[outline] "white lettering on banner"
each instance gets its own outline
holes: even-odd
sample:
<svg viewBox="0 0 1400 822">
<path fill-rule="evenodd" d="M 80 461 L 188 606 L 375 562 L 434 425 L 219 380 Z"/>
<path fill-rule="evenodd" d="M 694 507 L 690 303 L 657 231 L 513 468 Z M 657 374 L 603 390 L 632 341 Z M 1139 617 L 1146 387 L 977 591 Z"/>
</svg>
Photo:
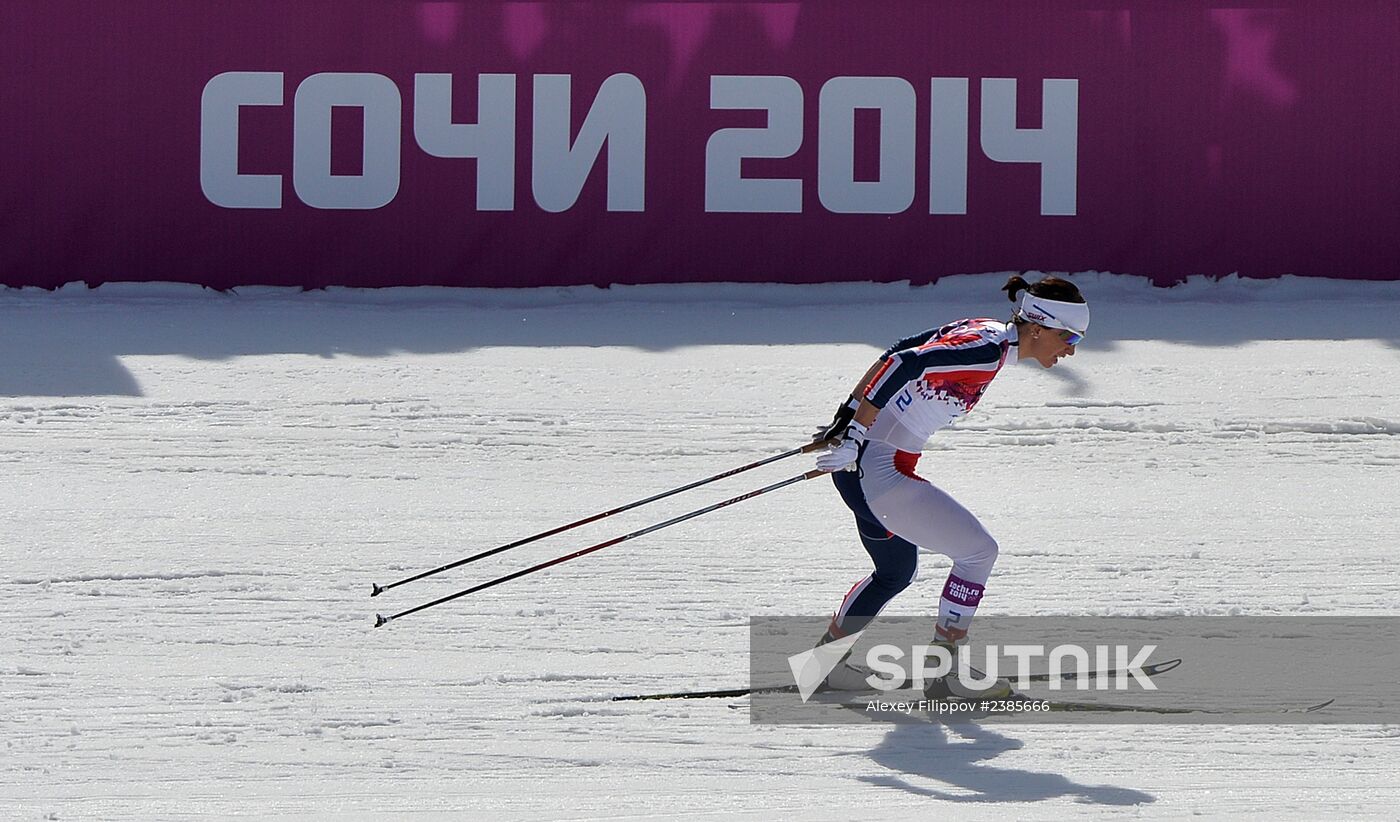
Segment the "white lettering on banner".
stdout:
<svg viewBox="0 0 1400 822">
<path fill-rule="evenodd" d="M 292 167 L 294 190 L 304 204 L 321 209 L 376 209 L 393 201 L 399 190 L 403 123 L 400 90 L 389 77 L 368 73 L 319 73 L 302 80 L 295 93 Z M 622 72 L 603 80 L 574 138 L 571 75 L 534 75 L 531 186 L 536 205 L 553 214 L 574 208 L 606 145 L 606 209 L 611 212 L 639 212 L 645 209 L 647 150 L 647 95 L 639 78 Z M 897 77 L 835 77 L 823 84 L 818 100 L 817 193 L 821 206 L 834 213 L 897 214 L 913 206 L 916 184 L 917 94 L 908 81 Z M 763 128 L 720 128 L 706 142 L 704 210 L 716 213 L 803 213 L 804 179 L 743 176 L 743 160 L 792 158 L 804 144 L 804 90 L 790 77 L 712 75 L 710 109 L 767 111 Z M 476 159 L 476 211 L 513 211 L 516 205 L 516 74 L 478 74 L 476 122 L 456 123 L 452 117 L 452 74 L 417 74 L 413 83 L 413 127 L 416 144 L 430 157 Z M 1078 125 L 1078 80 L 1043 79 L 1041 127 L 1016 128 L 1017 80 L 1006 78 L 981 79 L 979 134 L 982 154 L 997 163 L 1033 163 L 1040 166 L 1042 216 L 1077 215 Z M 283 72 L 225 72 L 207 82 L 201 98 L 200 183 L 207 201 L 229 209 L 281 209 L 283 176 L 239 173 L 239 113 L 242 106 L 283 106 Z M 968 78 L 930 77 L 928 214 L 967 215 L 971 119 Z M 364 111 L 363 164 L 359 175 L 331 175 L 331 112 L 336 105 Z M 878 179 L 855 180 L 856 110 L 879 112 Z"/>
<path fill-rule="evenodd" d="M 428 155 L 444 158 L 476 158 L 476 209 L 482 211 L 511 211 L 515 203 L 516 77 L 511 74 L 482 74 L 478 76 L 478 118 L 476 124 L 461 124 L 452 122 L 452 74 L 416 74 L 415 79 L 414 104 L 414 134 L 418 144 Z"/>
<path fill-rule="evenodd" d="M 320 73 L 308 77 L 299 86 L 294 99 L 293 182 L 297 195 L 306 205 L 323 209 L 377 209 L 394 200 L 400 185 L 401 99 L 397 86 L 384 75 L 360 73 Z M 363 112 L 363 167 L 360 175 L 331 175 L 331 110 L 337 106 L 362 108 Z"/>
<path fill-rule="evenodd" d="M 802 179 L 747 179 L 742 176 L 742 161 L 746 158 L 787 158 L 796 153 L 803 141 L 803 89 L 794 79 L 783 76 L 718 76 L 711 76 L 711 110 L 767 110 L 768 118 L 765 128 L 726 128 L 715 131 L 706 144 L 705 189 L 705 211 L 714 213 L 737 212 L 800 213 L 802 209 Z"/>
<path fill-rule="evenodd" d="M 551 212 L 564 212 L 574 205 L 603 145 L 607 144 L 607 210 L 615 212 L 644 211 L 646 148 L 646 95 L 640 80 L 631 74 L 614 74 L 602 84 L 574 142 L 570 144 L 571 122 L 571 77 L 567 75 L 536 75 L 534 79 L 534 117 L 532 171 L 532 184 L 535 200 L 540 207 Z"/>
<path fill-rule="evenodd" d="M 969 122 L 969 80 L 965 78 L 931 78 L 930 141 L 929 214 L 965 215 L 967 211 L 968 146 Z"/>
<path fill-rule="evenodd" d="M 211 78 L 204 88 L 201 100 L 200 181 L 203 193 L 209 202 L 226 208 L 279 209 L 282 203 L 281 175 L 240 174 L 238 167 L 239 112 L 240 106 L 281 106 L 283 102 L 283 75 L 279 72 L 226 72 Z"/>
<path fill-rule="evenodd" d="M 834 213 L 893 214 L 907 210 L 914 199 L 915 117 L 916 97 L 913 87 L 904 79 L 893 77 L 836 77 L 824 83 L 819 96 L 818 194 L 822 205 Z M 879 179 L 875 181 L 854 180 L 855 142 L 855 113 L 856 109 L 874 109 L 880 112 L 879 152 Z"/>
<path fill-rule="evenodd" d="M 915 91 L 904 79 L 892 77 L 837 77 L 824 84 L 818 99 L 818 194 L 822 206 L 835 213 L 892 214 L 906 211 L 913 202 L 915 181 Z M 745 157 L 783 158 L 793 156 L 802 145 L 802 89 L 788 77 L 714 76 L 711 87 L 711 109 L 768 109 L 767 129 L 721 129 L 711 136 L 706 157 L 706 212 L 801 213 L 801 179 L 742 178 L 738 167 Z M 1078 80 L 1044 79 L 1042 128 L 1015 128 L 1016 79 L 988 78 L 982 80 L 981 147 L 990 160 L 1006 163 L 1038 163 L 1041 167 L 1041 215 L 1072 216 L 1077 214 Z M 928 214 L 964 216 L 967 212 L 970 120 L 969 78 L 940 77 L 930 79 Z M 855 110 L 871 108 L 880 112 L 879 180 L 854 180 Z"/>
<path fill-rule="evenodd" d="M 981 143 L 984 154 L 994 161 L 1009 163 L 1038 163 L 1041 167 L 1041 214 L 1071 216 L 1077 213 L 1078 81 L 1048 78 L 1042 82 L 1043 115 L 1041 129 L 1016 129 L 1016 80 L 1001 78 L 984 78 L 982 82 L 981 107 Z"/>
<path fill-rule="evenodd" d="M 298 87 L 294 101 L 293 180 L 296 194 L 306 205 L 326 209 L 371 209 L 385 206 L 395 198 L 400 185 L 402 105 L 398 87 L 384 75 L 325 73 L 309 76 Z M 557 212 L 572 208 L 604 144 L 608 146 L 607 203 L 608 211 L 641 211 L 644 207 L 646 136 L 646 93 L 635 75 L 617 74 L 604 81 L 575 141 L 571 141 L 569 75 L 536 76 L 533 176 L 535 200 L 545 210 Z M 477 209 L 508 211 L 514 208 L 515 144 L 515 74 L 479 75 L 477 124 L 451 122 L 451 75 L 424 74 L 414 76 L 414 136 L 420 147 L 433 157 L 477 157 Z M 280 72 L 225 72 L 211 79 L 204 89 L 201 107 L 200 175 L 203 193 L 211 203 L 228 208 L 281 208 L 282 176 L 238 173 L 239 107 L 250 105 L 283 106 L 284 75 Z M 331 175 L 331 109 L 336 106 L 360 107 L 364 112 L 363 164 L 360 175 Z"/>
</svg>

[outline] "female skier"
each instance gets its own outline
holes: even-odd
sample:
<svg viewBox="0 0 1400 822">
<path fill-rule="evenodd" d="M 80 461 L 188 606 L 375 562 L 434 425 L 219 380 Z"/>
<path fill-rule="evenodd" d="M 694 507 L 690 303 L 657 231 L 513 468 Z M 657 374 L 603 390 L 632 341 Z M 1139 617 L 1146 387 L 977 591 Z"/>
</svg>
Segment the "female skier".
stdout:
<svg viewBox="0 0 1400 822">
<path fill-rule="evenodd" d="M 817 456 L 816 468 L 831 472 L 837 491 L 855 515 L 858 534 L 875 567 L 873 573 L 856 583 L 843 599 L 819 645 L 847 638 L 846 648 L 887 603 L 916 577 L 919 545 L 943 554 L 954 560 L 940 600 L 934 643 L 946 647 L 951 658 L 965 638 L 998 553 L 998 545 L 974 515 L 945 492 L 914 473 L 922 449 L 932 434 L 970 412 L 1005 362 L 1035 361 L 1047 369 L 1074 352 L 1089 324 L 1089 308 L 1074 283 L 1051 276 L 1032 284 L 1014 275 L 1002 289 L 1016 305 L 1010 324 L 990 319 L 963 319 L 900 341 L 891 346 L 861 379 L 851 397 L 819 437 L 835 444 Z M 999 698 L 1011 692 L 1004 678 L 979 688 L 961 681 L 955 669 L 925 686 L 928 697 Z M 826 680 L 827 688 L 862 688 L 866 673 L 841 663 Z"/>
</svg>

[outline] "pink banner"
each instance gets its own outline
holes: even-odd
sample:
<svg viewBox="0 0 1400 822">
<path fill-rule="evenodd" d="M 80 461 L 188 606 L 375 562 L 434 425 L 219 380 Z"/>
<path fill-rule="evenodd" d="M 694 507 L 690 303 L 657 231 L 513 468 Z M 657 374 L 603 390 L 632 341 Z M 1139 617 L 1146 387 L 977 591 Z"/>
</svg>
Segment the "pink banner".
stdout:
<svg viewBox="0 0 1400 822">
<path fill-rule="evenodd" d="M 375 0 L 5 0 L 0 9 L 0 283 L 51 287 L 72 281 L 172 280 L 223 288 L 245 284 L 522 286 L 707 281 L 933 280 L 954 273 L 1031 269 L 1118 271 L 1169 283 L 1191 274 L 1400 278 L 1400 6 L 1392 2 L 1119 2 L 488 3 Z"/>
</svg>

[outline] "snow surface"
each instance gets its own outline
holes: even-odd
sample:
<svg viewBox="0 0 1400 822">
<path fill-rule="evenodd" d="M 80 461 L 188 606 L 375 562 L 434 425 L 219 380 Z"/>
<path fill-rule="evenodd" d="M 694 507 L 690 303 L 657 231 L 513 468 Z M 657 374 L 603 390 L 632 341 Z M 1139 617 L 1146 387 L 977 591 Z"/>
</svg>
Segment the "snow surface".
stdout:
<svg viewBox="0 0 1400 822">
<path fill-rule="evenodd" d="M 974 275 L 931 286 L 653 286 L 534 290 L 240 291 L 236 296 L 169 284 L 0 292 L 0 449 L 7 516 L 0 520 L 6 621 L 0 636 L 0 819 L 517 819 L 1184 818 L 1396 818 L 1400 796 L 1400 726 L 930 726 L 767 727 L 750 725 L 743 701 L 603 704 L 600 697 L 655 689 L 733 687 L 746 681 L 749 615 L 826 614 L 869 568 L 844 508 L 826 482 L 804 483 L 376 629 L 372 619 L 806 470 L 805 457 L 780 463 L 369 599 L 370 587 L 795 446 L 824 421 L 880 348 L 899 336 L 958 317 L 1008 315 L 998 275 Z M 920 470 L 979 514 L 1003 546 L 984 614 L 1396 614 L 1400 606 L 1394 551 L 1400 531 L 1400 283 L 1204 280 L 1163 291 L 1131 277 L 1077 275 L 1096 311 L 1092 331 L 1076 357 L 1047 372 L 1032 364 L 1007 368 L 969 419 L 934 438 Z M 892 614 L 931 614 L 947 561 L 929 554 L 919 581 L 889 608 Z"/>
</svg>

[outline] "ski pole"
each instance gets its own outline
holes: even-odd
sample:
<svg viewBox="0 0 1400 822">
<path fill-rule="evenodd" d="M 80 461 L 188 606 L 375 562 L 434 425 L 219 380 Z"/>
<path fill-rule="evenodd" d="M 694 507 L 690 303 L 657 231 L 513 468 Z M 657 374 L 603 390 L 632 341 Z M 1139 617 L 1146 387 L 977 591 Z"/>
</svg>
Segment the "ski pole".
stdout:
<svg viewBox="0 0 1400 822">
<path fill-rule="evenodd" d="M 531 574 L 605 548 L 717 510 L 799 482 L 823 475 L 828 472 L 814 469 L 805 473 L 644 528 L 504 576 L 386 617 L 377 613 L 375 627 L 380 627 L 391 621 L 527 575 Z"/>
<path fill-rule="evenodd" d="M 477 561 L 605 518 L 620 513 L 729 477 L 787 458 L 819 449 L 827 445 L 826 441 L 817 441 L 798 448 L 717 474 L 707 478 L 607 511 L 500 546 L 385 585 L 372 584 L 371 598 L 390 589 Z"/>
</svg>

